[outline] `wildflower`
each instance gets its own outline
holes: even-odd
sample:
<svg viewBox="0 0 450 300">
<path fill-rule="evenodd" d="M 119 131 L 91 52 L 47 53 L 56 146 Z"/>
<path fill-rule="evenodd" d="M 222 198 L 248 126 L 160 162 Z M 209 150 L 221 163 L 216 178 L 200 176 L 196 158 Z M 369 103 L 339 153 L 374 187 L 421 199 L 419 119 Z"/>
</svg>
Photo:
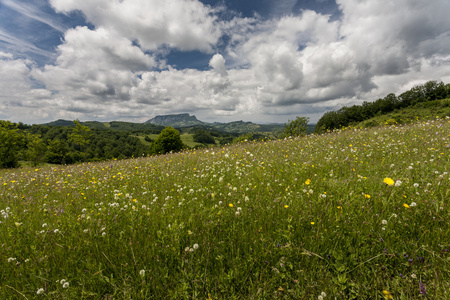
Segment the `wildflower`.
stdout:
<svg viewBox="0 0 450 300">
<path fill-rule="evenodd" d="M 59 233 L 59 229 L 55 229 L 54 232 L 55 233 Z"/>
<path fill-rule="evenodd" d="M 406 208 L 410 208 L 411 207 L 407 204 L 405 203 L 402 205 Z"/>
<path fill-rule="evenodd" d="M 414 207 L 418 205 L 414 202 L 413 201 L 410 205 L 410 207 Z"/>
<path fill-rule="evenodd" d="M 387 224 L 387 220 L 382 220 L 382 224 L 385 225 Z"/>
<path fill-rule="evenodd" d="M 10 259 L 9 257 L 7 261 L 9 262 L 13 262 L 16 261 L 16 258 L 10 257 Z"/>
<path fill-rule="evenodd" d="M 63 288 L 68 288 L 69 286 L 69 282 L 65 282 L 63 285 Z"/>
<path fill-rule="evenodd" d="M 43 228 L 47 227 L 47 223 L 45 223 L 43 224 L 42 225 Z"/>
<path fill-rule="evenodd" d="M 398 180 L 396 181 L 395 182 L 395 186 L 397 187 L 401 186 L 402 182 L 403 181 Z"/>
<path fill-rule="evenodd" d="M 411 273 L 411 277 L 414 279 L 415 279 L 417 278 L 416 274 L 413 273 L 412 275 Z"/>
<path fill-rule="evenodd" d="M 44 293 L 44 289 L 43 288 L 39 288 L 36 293 L 37 293 L 37 295 L 43 294 Z"/>
<path fill-rule="evenodd" d="M 290 206 L 286 205 L 283 207 L 287 208 Z"/>
<path fill-rule="evenodd" d="M 423 285 L 422 281 L 419 282 L 420 294 L 426 295 L 427 294 L 426 291 L 424 284 Z"/>
<path fill-rule="evenodd" d="M 197 250 L 199 246 L 198 244 L 194 244 L 193 247 L 194 250 Z"/>
<path fill-rule="evenodd" d="M 393 179 L 389 178 L 384 178 L 383 182 L 388 185 L 390 186 L 394 185 L 394 183 Z"/>
<path fill-rule="evenodd" d="M 233 204 L 231 203 L 229 203 L 229 207 L 233 207 Z"/>
<path fill-rule="evenodd" d="M 312 225 L 316 224 L 314 222 L 310 222 L 311 226 Z"/>
<path fill-rule="evenodd" d="M 66 281 L 67 280 L 64 279 L 60 280 L 60 284 L 63 285 Z"/>
<path fill-rule="evenodd" d="M 305 182 L 306 185 L 309 185 L 311 182 L 310 178 L 309 180 L 308 178 Z"/>
<path fill-rule="evenodd" d="M 389 291 L 385 290 L 383 290 L 383 294 L 385 299 L 393 299 L 393 297 Z"/>
<path fill-rule="evenodd" d="M 141 276 L 145 276 L 145 270 L 143 269 L 142 270 L 141 269 L 139 273 L 140 275 Z"/>
<path fill-rule="evenodd" d="M 414 183 L 413 185 L 416 189 L 417 187 L 418 189 L 419 185 L 418 183 Z"/>
<path fill-rule="evenodd" d="M 365 194 L 364 196 L 366 199 L 370 199 L 371 197 L 369 194 Z"/>
</svg>

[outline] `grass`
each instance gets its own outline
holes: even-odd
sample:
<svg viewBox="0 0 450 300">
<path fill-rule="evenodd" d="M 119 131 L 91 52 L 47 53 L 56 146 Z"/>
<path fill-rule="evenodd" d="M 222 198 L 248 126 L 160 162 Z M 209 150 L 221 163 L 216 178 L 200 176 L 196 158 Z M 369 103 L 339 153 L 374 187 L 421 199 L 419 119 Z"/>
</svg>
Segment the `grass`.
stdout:
<svg viewBox="0 0 450 300">
<path fill-rule="evenodd" d="M 211 148 L 155 157 L 65 166 L 26 167 L 18 170 L 0 170 L 0 277 L 0 299 L 319 299 L 408 299 L 450 299 L 450 272 L 449 145 L 450 120 L 441 119 L 408 125 L 337 131 L 324 135 L 257 143 L 244 143 L 223 148 Z"/>
</svg>

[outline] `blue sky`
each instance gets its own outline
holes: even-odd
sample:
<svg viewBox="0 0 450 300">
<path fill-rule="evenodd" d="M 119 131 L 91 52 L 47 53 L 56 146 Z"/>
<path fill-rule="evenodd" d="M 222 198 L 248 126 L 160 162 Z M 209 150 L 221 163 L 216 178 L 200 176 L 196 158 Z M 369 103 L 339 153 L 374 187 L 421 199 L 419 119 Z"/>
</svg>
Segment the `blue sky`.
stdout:
<svg viewBox="0 0 450 300">
<path fill-rule="evenodd" d="M 276 122 L 283 123 L 298 116 L 307 116 L 315 123 L 324 112 L 345 106 L 376 100 L 392 92 L 399 93 L 430 80 L 450 82 L 450 0 L 421 1 L 411 0 L 303 0 L 164 0 L 0 0 L 0 118 L 32 124 L 61 119 L 143 122 L 159 114 L 190 113 L 205 121 L 228 121 L 243 120 L 261 123 Z"/>
</svg>

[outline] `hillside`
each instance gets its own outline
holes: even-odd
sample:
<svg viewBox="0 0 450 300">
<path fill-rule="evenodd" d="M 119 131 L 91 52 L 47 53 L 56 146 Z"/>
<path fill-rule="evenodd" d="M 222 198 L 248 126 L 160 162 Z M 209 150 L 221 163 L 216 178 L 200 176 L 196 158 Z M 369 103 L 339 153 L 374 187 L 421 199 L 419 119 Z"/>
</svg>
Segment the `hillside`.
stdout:
<svg viewBox="0 0 450 300">
<path fill-rule="evenodd" d="M 0 211 L 1 267 L 0 299 L 321 299 L 385 299 L 450 299 L 450 243 L 449 169 L 450 119 L 437 119 L 405 126 L 388 126 L 342 131 L 296 138 L 186 151 L 167 155 L 64 166 L 49 166 L 16 170 L 0 170 Z"/>
<path fill-rule="evenodd" d="M 438 100 L 422 103 L 417 104 L 413 107 L 398 109 L 392 112 L 382 115 L 377 116 L 364 121 L 353 125 L 355 127 L 370 127 L 382 125 L 409 124 L 419 121 L 423 121 L 430 120 L 438 118 L 445 118 L 450 115 L 450 99 L 445 99 L 443 100 Z"/>
<path fill-rule="evenodd" d="M 365 102 L 361 105 L 354 105 L 350 107 L 345 106 L 337 111 L 330 111 L 325 113 L 316 124 L 315 133 L 320 133 L 349 126 L 354 126 L 359 123 L 403 109 L 412 108 L 428 108 L 436 106 L 440 106 L 444 107 L 449 106 L 450 90 L 450 84 L 445 84 L 442 82 L 430 81 L 422 85 L 418 85 L 403 93 L 398 96 L 392 93 L 389 94 L 385 97 L 372 102 Z M 376 124 L 376 122 L 367 122 L 364 124 Z"/>
</svg>

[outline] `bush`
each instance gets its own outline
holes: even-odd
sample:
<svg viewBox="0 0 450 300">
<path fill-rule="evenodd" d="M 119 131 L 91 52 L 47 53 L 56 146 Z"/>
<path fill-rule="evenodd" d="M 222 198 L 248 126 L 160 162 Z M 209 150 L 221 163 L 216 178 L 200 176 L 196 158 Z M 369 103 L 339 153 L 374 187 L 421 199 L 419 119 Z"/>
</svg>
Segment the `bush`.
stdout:
<svg viewBox="0 0 450 300">
<path fill-rule="evenodd" d="M 163 154 L 168 153 L 172 151 L 174 152 L 179 151 L 185 147 L 182 141 L 180 136 L 180 132 L 175 129 L 171 127 L 166 127 L 160 134 L 156 140 L 156 141 L 152 143 L 150 152 L 153 154 Z"/>
</svg>

